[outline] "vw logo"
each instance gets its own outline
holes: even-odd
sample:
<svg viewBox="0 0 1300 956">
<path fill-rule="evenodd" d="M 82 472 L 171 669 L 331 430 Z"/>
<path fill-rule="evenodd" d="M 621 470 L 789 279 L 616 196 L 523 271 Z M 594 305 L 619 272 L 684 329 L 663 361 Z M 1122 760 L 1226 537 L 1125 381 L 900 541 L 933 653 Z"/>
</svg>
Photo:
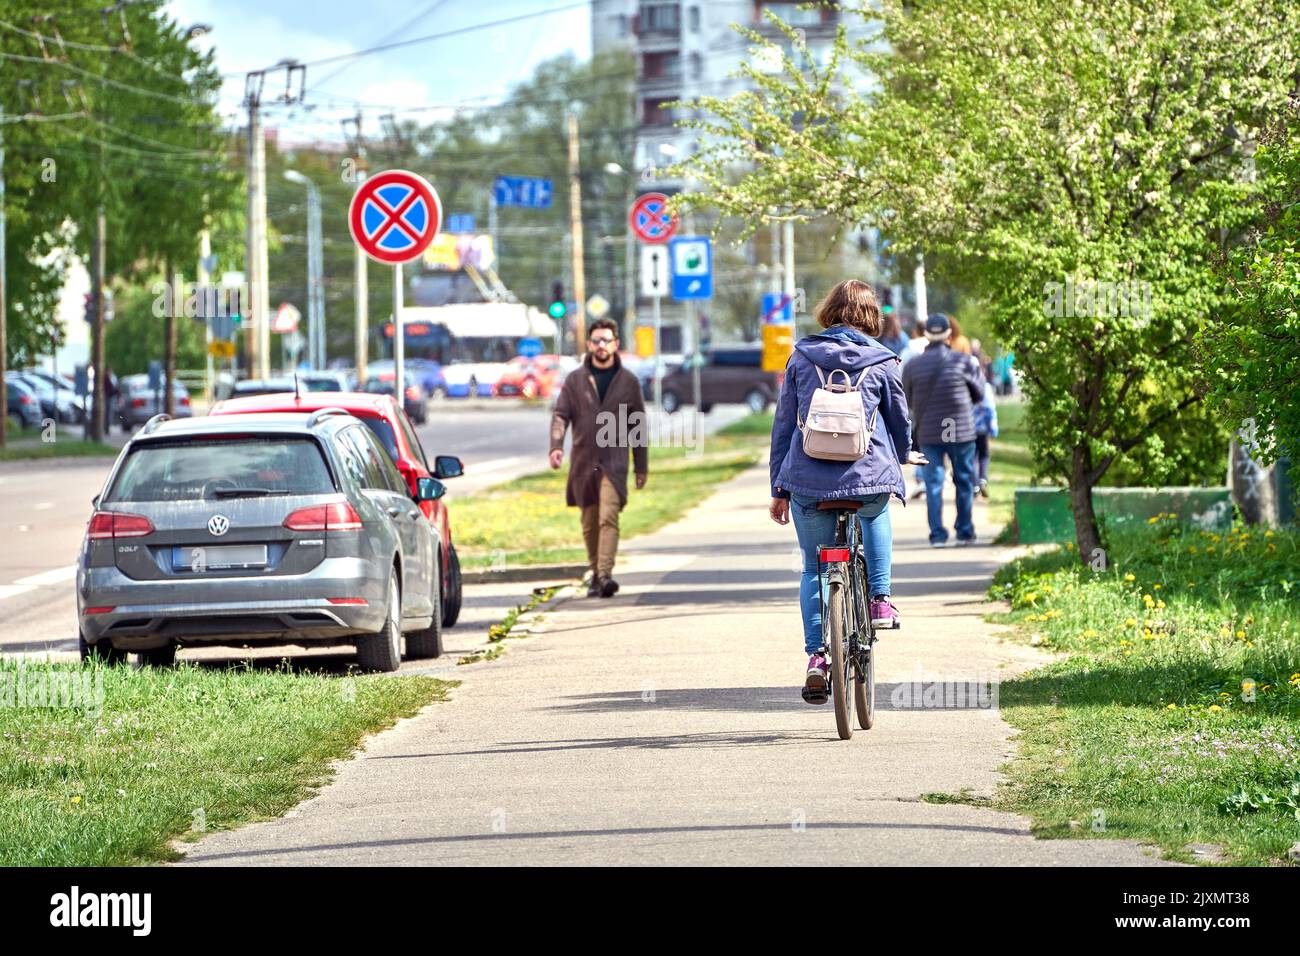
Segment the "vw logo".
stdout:
<svg viewBox="0 0 1300 956">
<path fill-rule="evenodd" d="M 218 514 L 211 517 L 207 523 L 207 527 L 210 533 L 214 536 L 223 536 L 229 530 L 230 524 L 228 517 Z"/>
</svg>

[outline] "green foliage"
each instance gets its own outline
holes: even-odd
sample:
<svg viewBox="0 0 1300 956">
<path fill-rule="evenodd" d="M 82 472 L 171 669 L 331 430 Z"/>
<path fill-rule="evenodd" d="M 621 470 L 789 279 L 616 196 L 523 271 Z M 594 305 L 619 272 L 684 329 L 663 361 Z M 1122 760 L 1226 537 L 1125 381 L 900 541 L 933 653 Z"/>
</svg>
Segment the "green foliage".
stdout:
<svg viewBox="0 0 1300 956">
<path fill-rule="evenodd" d="M 988 302 L 987 327 L 1027 374 L 1028 422 L 1038 475 L 1091 489 L 1120 461 L 1134 477 L 1214 474 L 1213 417 L 1185 417 L 1204 391 L 1190 354 L 1193 337 L 1224 300 L 1210 274 L 1222 236 L 1237 233 L 1251 216 L 1241 143 L 1254 136 L 1287 99 L 1300 46 L 1300 8 L 1287 0 L 1160 0 L 1142 5 L 972 0 L 926 5 L 884 0 L 876 21 L 883 41 L 852 46 L 843 30 L 825 66 L 785 60 L 785 73 L 772 77 L 744 68 L 757 90 L 698 104 L 709 116 L 694 123 L 711 143 L 684 168 L 708 187 L 683 205 L 712 205 L 754 227 L 774 214 L 805 220 L 828 214 L 847 224 L 873 221 L 895 238 L 900 254 L 922 249 L 942 255 L 959 281 Z M 1078 496 L 1080 548 L 1098 538 L 1088 495 Z M 1088 296 L 1060 296 L 1067 282 L 1088 292 L 1104 282 L 1101 308 Z"/>
<path fill-rule="evenodd" d="M 1008 600 L 1013 611 L 1004 617 L 1034 644 L 1057 655 L 1046 667 L 1001 684 L 1002 715 L 1020 732 L 1020 758 L 1009 769 L 1012 782 L 997 801 L 1007 809 L 1035 816 L 1039 832 L 1071 832 L 1066 821 L 1086 821 L 1099 810 L 1104 814 L 1104 835 L 1160 843 L 1177 854 L 1189 843 L 1221 844 L 1236 863 L 1272 863 L 1300 837 L 1292 789 L 1300 777 L 1300 533 L 1234 527 L 1225 534 L 1206 532 L 1164 514 L 1144 528 L 1112 533 L 1106 570 L 1094 570 L 1077 562 L 1071 547 L 1013 561 L 996 574 L 989 596 Z"/>
<path fill-rule="evenodd" d="M 130 278 L 151 274 L 168 256 L 175 262 L 191 262 L 197 253 L 196 237 L 206 215 L 219 220 L 237 202 L 237 179 L 229 173 L 215 102 L 221 81 L 210 54 L 200 54 L 189 43 L 180 26 L 156 3 L 123 5 L 104 15 L 99 0 L 8 0 L 0 17 L 0 102 L 9 116 L 5 125 L 8 232 L 6 254 L 9 312 L 8 361 L 28 363 L 55 346 L 54 313 L 70 253 L 89 263 L 96 209 L 103 206 L 108 229 L 106 275 Z"/>
<path fill-rule="evenodd" d="M 163 359 L 164 319 L 154 314 L 155 295 L 149 287 L 135 286 L 126 289 L 116 297 L 115 319 L 107 325 L 105 333 L 105 363 L 118 376 L 147 372 L 150 361 Z M 176 364 L 177 369 L 198 369 L 206 366 L 206 342 L 203 322 L 182 316 L 175 318 L 177 335 Z"/>
<path fill-rule="evenodd" d="M 1258 438 L 1260 458 L 1269 462 L 1284 454 L 1300 460 L 1300 103 L 1293 102 L 1276 125 L 1265 135 L 1255 157 L 1260 186 L 1254 226 L 1246 241 L 1232 251 L 1223 269 L 1231 290 L 1222 310 L 1203 332 L 1204 360 L 1209 370 L 1213 400 L 1225 416 Z M 1257 427 L 1252 429 L 1246 423 L 1253 418 Z"/>
</svg>

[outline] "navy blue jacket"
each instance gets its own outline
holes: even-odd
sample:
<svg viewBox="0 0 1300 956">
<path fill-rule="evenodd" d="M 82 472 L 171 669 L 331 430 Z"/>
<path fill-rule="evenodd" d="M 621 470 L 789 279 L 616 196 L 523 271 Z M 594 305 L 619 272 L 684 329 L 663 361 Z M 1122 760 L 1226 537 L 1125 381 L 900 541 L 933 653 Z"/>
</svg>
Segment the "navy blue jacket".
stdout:
<svg viewBox="0 0 1300 956">
<path fill-rule="evenodd" d="M 791 493 L 826 500 L 887 492 L 904 499 L 905 493 L 900 462 L 905 461 L 910 449 L 910 424 L 899 371 L 899 361 L 894 353 L 860 332 L 847 326 L 835 326 L 799 340 L 789 361 L 777 405 L 771 441 L 770 464 L 771 496 L 786 499 Z M 866 456 L 854 462 L 816 460 L 804 454 L 797 422 L 806 416 L 813 393 L 821 384 L 815 365 L 828 374 L 837 367 L 846 371 L 854 382 L 864 369 L 869 369 L 860 386 L 868 422 L 878 407 L 879 411 Z"/>
<path fill-rule="evenodd" d="M 972 407 L 983 399 L 984 381 L 977 361 L 972 356 L 952 350 L 948 344 L 931 342 L 922 353 L 909 361 L 903 371 L 902 380 L 904 392 L 913 416 L 917 446 L 974 441 L 977 436 Z"/>
</svg>

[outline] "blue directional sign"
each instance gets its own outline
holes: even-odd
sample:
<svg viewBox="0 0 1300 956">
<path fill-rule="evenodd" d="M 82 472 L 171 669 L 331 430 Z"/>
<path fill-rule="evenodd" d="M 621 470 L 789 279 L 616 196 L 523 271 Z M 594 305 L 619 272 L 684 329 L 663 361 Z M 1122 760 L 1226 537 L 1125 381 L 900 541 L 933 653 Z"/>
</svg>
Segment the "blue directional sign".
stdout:
<svg viewBox="0 0 1300 956">
<path fill-rule="evenodd" d="M 518 344 L 518 355 L 529 358 L 542 354 L 543 344 L 539 338 L 521 338 Z"/>
<path fill-rule="evenodd" d="M 497 176 L 494 182 L 494 193 L 496 204 L 500 207 L 510 206 L 535 209 L 548 209 L 552 206 L 553 192 L 553 181 L 546 178 L 514 176 Z"/>
<path fill-rule="evenodd" d="M 708 299 L 713 297 L 713 278 L 711 248 L 711 240 L 707 237 L 694 236 L 674 238 L 668 242 L 671 276 L 671 293 L 674 300 Z"/>
<path fill-rule="evenodd" d="M 793 323 L 794 318 L 792 297 L 781 293 L 765 293 L 762 298 L 762 318 L 763 324 L 770 324 L 781 323 L 788 324 Z"/>
<path fill-rule="evenodd" d="M 447 231 L 451 233 L 473 233 L 475 230 L 475 219 L 473 215 L 465 214 L 453 214 L 448 217 L 447 224 Z"/>
</svg>

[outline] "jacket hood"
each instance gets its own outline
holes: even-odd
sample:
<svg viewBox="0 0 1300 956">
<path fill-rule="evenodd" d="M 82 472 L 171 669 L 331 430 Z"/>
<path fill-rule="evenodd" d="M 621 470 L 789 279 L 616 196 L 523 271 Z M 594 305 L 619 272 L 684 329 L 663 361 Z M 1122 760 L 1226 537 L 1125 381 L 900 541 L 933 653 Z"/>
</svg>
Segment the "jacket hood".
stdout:
<svg viewBox="0 0 1300 956">
<path fill-rule="evenodd" d="M 862 333 L 850 327 L 839 325 L 805 337 L 795 344 L 795 349 L 810 361 L 824 369 L 842 368 L 850 372 L 859 372 L 871 366 L 897 358 L 894 352 Z"/>
</svg>

